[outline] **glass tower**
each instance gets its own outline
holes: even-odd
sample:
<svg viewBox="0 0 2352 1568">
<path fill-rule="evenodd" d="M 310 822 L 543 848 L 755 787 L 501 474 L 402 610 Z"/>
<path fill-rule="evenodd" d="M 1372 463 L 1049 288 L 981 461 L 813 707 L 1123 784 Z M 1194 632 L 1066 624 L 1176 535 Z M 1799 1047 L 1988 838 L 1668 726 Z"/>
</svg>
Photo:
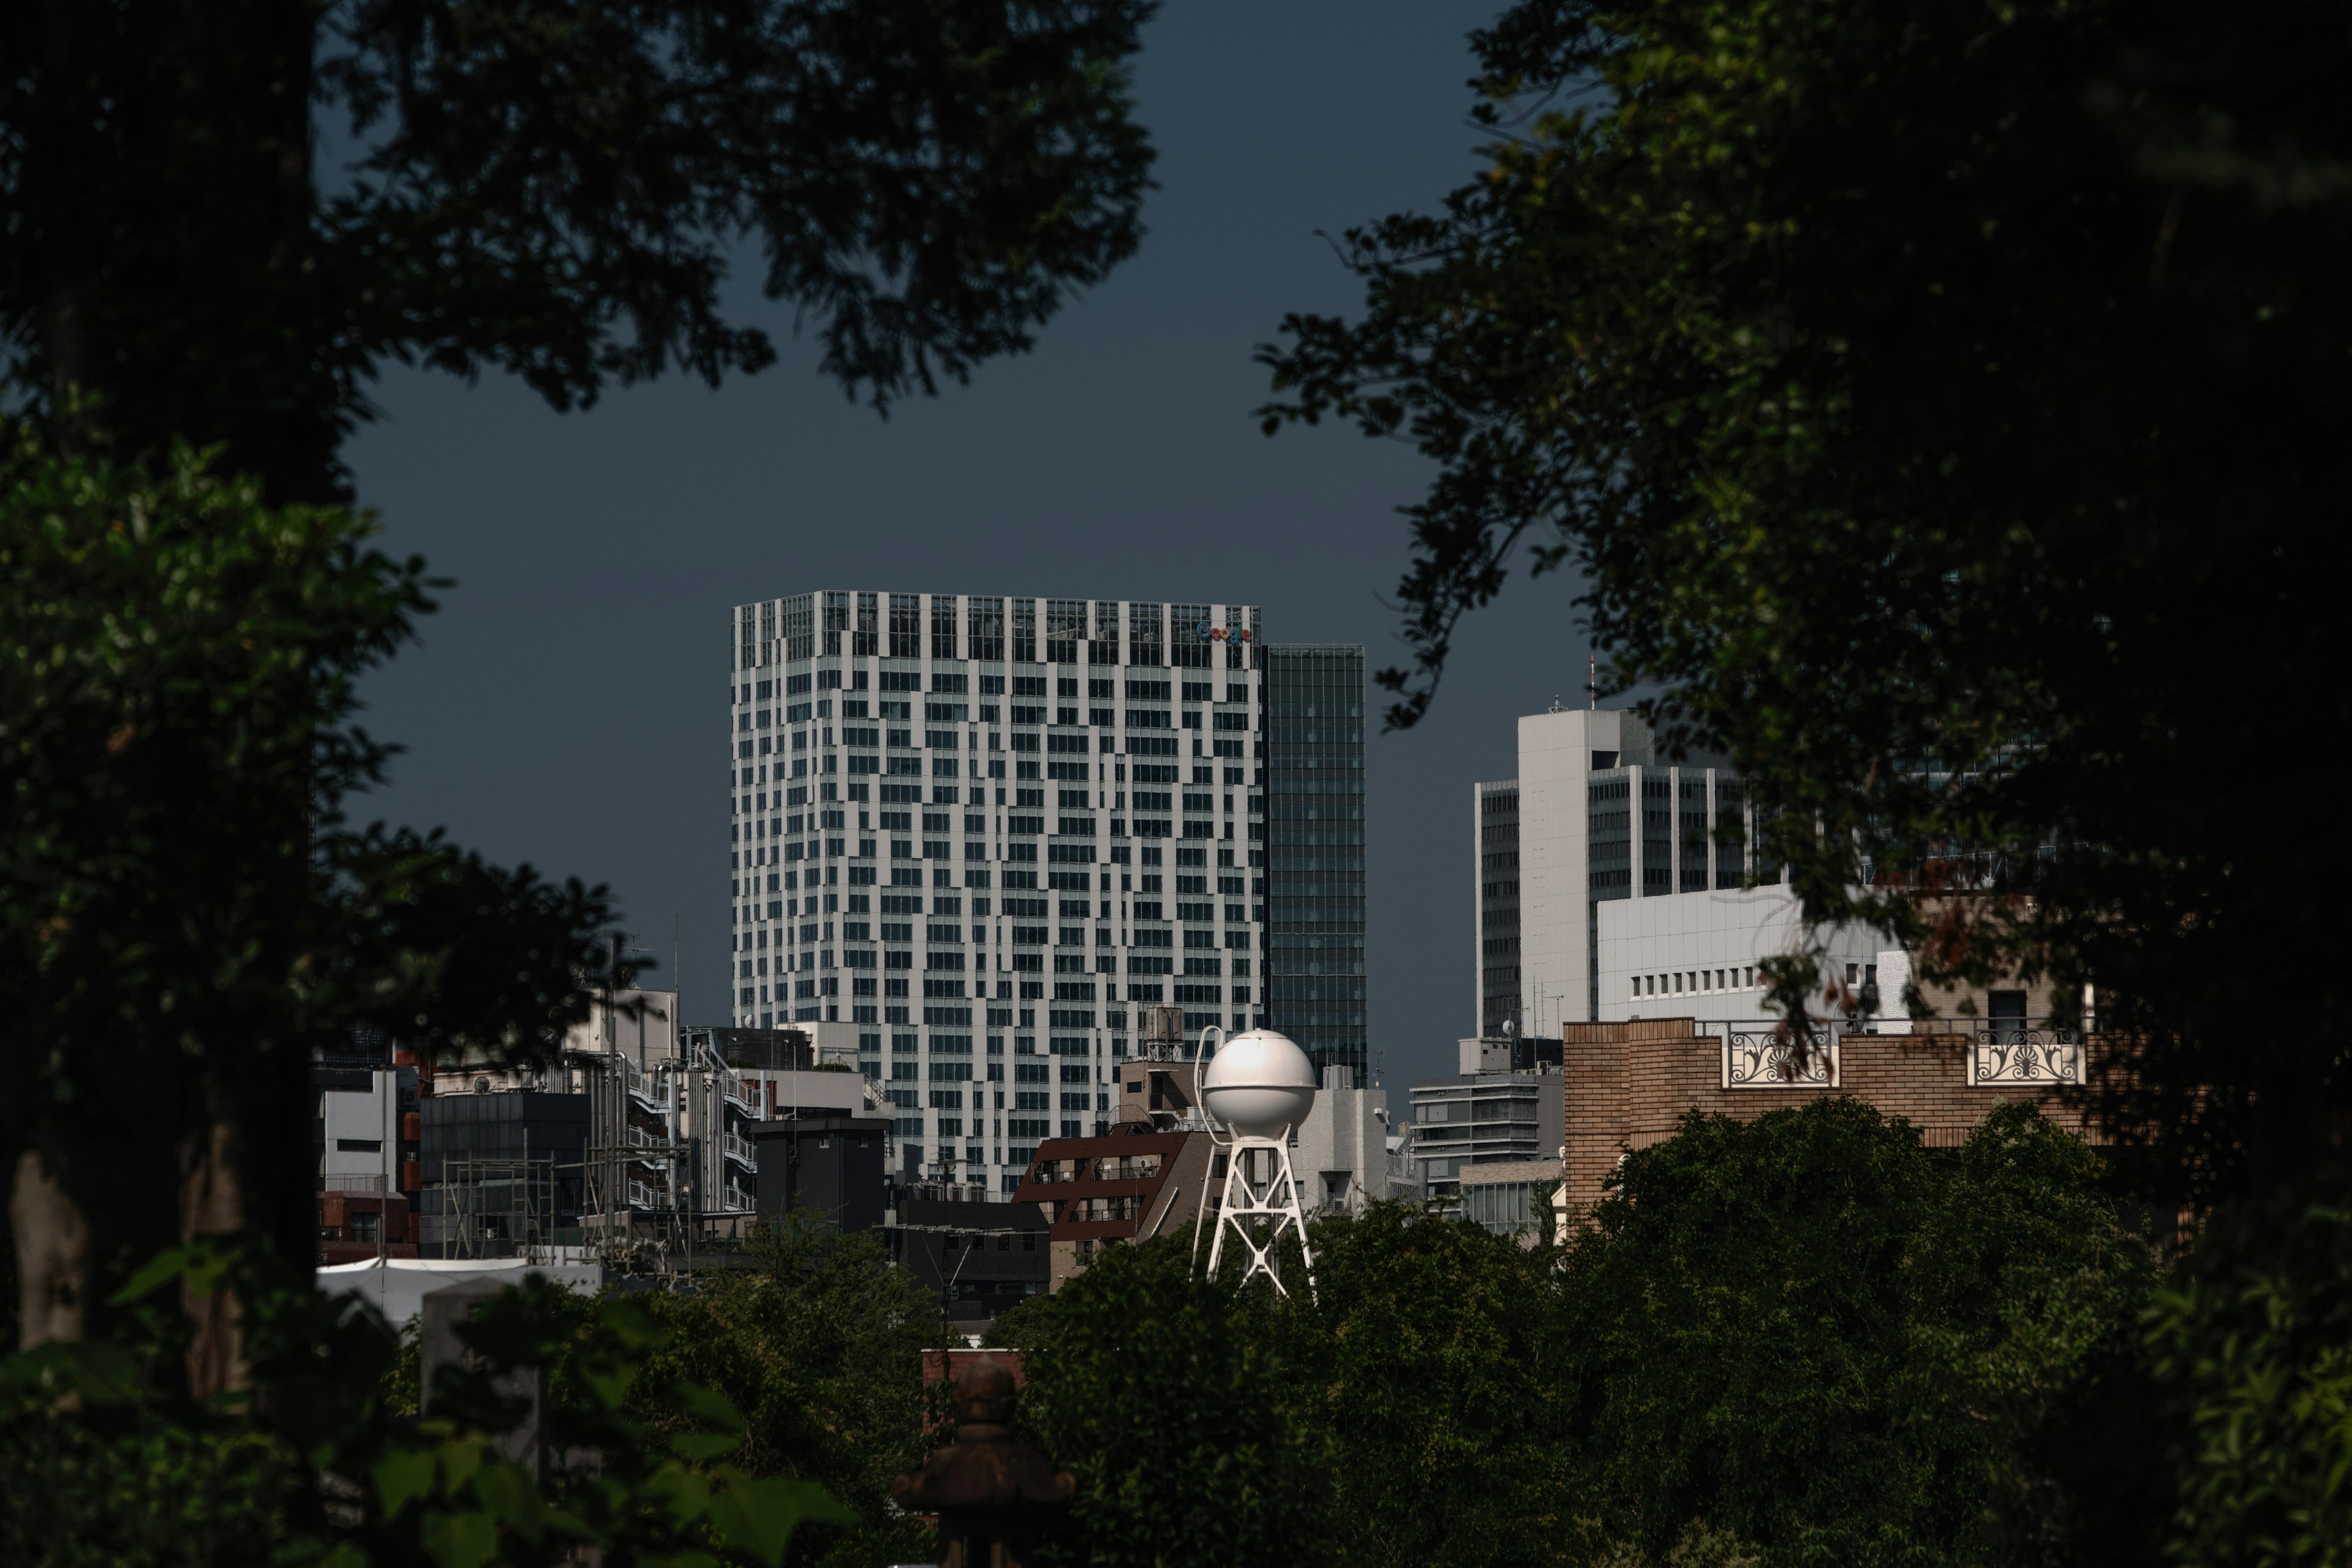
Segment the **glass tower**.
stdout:
<svg viewBox="0 0 2352 1568">
<path fill-rule="evenodd" d="M 1347 1068 L 1346 1087 L 1367 1085 L 1368 1021 L 1365 963 L 1365 851 L 1364 647 L 1356 646 L 1269 646 L 1262 648 L 1266 745 L 1268 878 L 1266 1006 L 1269 1025 L 1298 1043 L 1320 1074 L 1329 1066 Z"/>
</svg>

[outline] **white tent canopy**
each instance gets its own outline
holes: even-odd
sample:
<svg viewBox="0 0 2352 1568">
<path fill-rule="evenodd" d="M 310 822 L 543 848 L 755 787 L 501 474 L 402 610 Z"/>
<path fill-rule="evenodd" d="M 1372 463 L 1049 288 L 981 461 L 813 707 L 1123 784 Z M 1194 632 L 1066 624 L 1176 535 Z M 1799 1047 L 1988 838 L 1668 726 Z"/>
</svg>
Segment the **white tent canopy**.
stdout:
<svg viewBox="0 0 2352 1568">
<path fill-rule="evenodd" d="M 593 1294 L 603 1285 L 603 1267 L 593 1263 L 535 1263 L 526 1259 L 436 1259 L 386 1258 L 317 1268 L 317 1287 L 329 1296 L 352 1294 L 377 1309 L 394 1326 L 403 1325 L 419 1313 L 424 1294 L 446 1286 L 479 1279 L 514 1284 L 535 1273 L 581 1294 Z"/>
</svg>

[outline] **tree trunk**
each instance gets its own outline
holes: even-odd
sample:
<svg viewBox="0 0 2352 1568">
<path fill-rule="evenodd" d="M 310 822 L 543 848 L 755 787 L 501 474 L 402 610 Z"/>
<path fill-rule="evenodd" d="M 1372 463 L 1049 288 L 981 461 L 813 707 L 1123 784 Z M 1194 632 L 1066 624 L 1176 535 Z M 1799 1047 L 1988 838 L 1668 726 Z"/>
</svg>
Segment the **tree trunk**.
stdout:
<svg viewBox="0 0 2352 1568">
<path fill-rule="evenodd" d="M 37 1148 L 26 1148 L 16 1160 L 8 1207 L 19 1289 L 19 1345 L 25 1351 L 50 1342 L 76 1342 L 84 1338 L 88 1325 L 86 1296 L 89 1277 L 90 1228 L 83 1213 Z"/>
<path fill-rule="evenodd" d="M 184 1241 L 234 1235 L 244 1227 L 246 1218 L 243 1186 L 233 1159 L 237 1142 L 236 1129 L 221 1120 L 184 1145 L 181 1190 L 181 1237 Z M 200 1399 L 247 1385 L 250 1369 L 245 1358 L 238 1304 L 232 1291 L 223 1288 L 199 1298 L 183 1284 L 182 1307 L 194 1323 L 194 1335 L 186 1354 L 190 1393 Z"/>
</svg>

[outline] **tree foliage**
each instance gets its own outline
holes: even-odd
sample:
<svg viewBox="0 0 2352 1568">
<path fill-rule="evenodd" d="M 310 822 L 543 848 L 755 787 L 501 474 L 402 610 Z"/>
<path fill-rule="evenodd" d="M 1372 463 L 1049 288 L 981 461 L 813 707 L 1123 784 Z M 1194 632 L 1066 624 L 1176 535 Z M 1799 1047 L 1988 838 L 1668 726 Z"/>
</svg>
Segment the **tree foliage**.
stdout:
<svg viewBox="0 0 2352 1568">
<path fill-rule="evenodd" d="M 1198 1279 L 1184 1237 L 1108 1249 L 1063 1291 L 1000 1319 L 997 1336 L 1026 1351 L 1028 1439 L 1081 1477 L 1068 1559 L 1107 1565 L 1284 1553 L 1292 1561 L 1635 1568 L 1662 1564 L 2154 1563 L 2165 1506 L 2164 1413 L 2116 1396 L 2148 1387 L 2137 1325 L 2153 1275 L 2145 1249 L 2120 1228 L 2103 1163 L 2082 1141 L 2022 1106 L 1999 1107 L 1958 1150 L 1925 1150 L 1915 1130 L 1853 1100 L 1827 1099 L 1745 1122 L 1693 1116 L 1675 1137 L 1629 1157 L 1613 1194 L 1561 1247 L 1530 1246 L 1401 1204 L 1315 1225 L 1315 1290 L 1293 1271 L 1291 1298 Z M 1255 1485 L 1286 1476 L 1289 1510 L 1271 1510 Z"/>
<path fill-rule="evenodd" d="M 653 1296 L 644 1302 L 650 1319 L 671 1337 L 647 1363 L 648 1389 L 687 1381 L 726 1396 L 745 1416 L 745 1442 L 735 1461 L 758 1474 L 802 1479 L 820 1484 L 854 1513 L 855 1523 L 829 1534 L 822 1560 L 844 1565 L 919 1560 L 930 1545 L 926 1530 L 889 1500 L 892 1478 L 919 1468 L 926 1447 L 920 1351 L 949 1342 L 938 1300 L 866 1234 L 835 1235 L 801 1215 L 757 1237 L 744 1268 L 711 1272 L 692 1291 Z M 660 1429 L 663 1412 L 648 1406 L 636 1412 Z"/>
<path fill-rule="evenodd" d="M 1614 1193 L 1567 1249 L 1559 1295 L 1572 1491 L 1614 1532 L 1651 1552 L 1665 1552 L 1697 1521 L 1752 1545 L 1767 1563 L 2074 1560 L 2080 1505 L 2033 1465 L 2032 1443 L 2047 1423 L 2063 1416 L 2103 1347 L 2128 1335 L 2149 1279 L 2140 1247 L 2122 1235 L 2091 1151 L 2025 1106 L 1999 1107 L 1957 1152 L 1925 1152 L 1915 1131 L 1853 1100 L 1824 1099 L 1745 1122 L 1693 1113 L 1675 1138 L 1629 1156 Z"/>
<path fill-rule="evenodd" d="M 710 380 L 773 361 L 772 338 L 729 297 L 730 262 L 756 249 L 763 293 L 813 315 L 825 342 L 824 370 L 880 404 L 1025 346 L 1071 289 L 1097 281 L 1134 249 L 1150 151 L 1131 117 L 1124 68 L 1150 6 L 1141 0 L 685 0 L 651 4 L 362 0 L 230 6 L 104 2 L 0 11 L 0 328 L 17 387 L 54 411 L 74 386 L 102 396 L 104 416 L 137 453 L 217 442 L 277 500 L 331 500 L 340 484 L 335 453 L 387 363 L 515 373 L 559 408 L 676 365 Z"/>
<path fill-rule="evenodd" d="M 265 1252 L 235 1240 L 174 1248 L 152 1260 L 118 1295 L 131 1308 L 170 1286 L 204 1295 L 232 1289 L 244 1308 L 254 1361 L 253 1386 L 229 1397 L 191 1402 L 161 1375 L 185 1348 L 191 1320 L 176 1310 L 135 1310 L 126 1331 L 108 1339 L 52 1342 L 0 1363 L 0 1463 L 11 1482 L 0 1510 L 0 1542 L 17 1549 L 11 1560 L 51 1563 L 306 1563 L 464 1568 L 574 1563 L 585 1552 L 616 1563 L 779 1564 L 802 1523 L 846 1524 L 850 1511 L 812 1480 L 752 1473 L 740 1463 L 748 1422 L 720 1392 L 664 1376 L 653 1363 L 674 1337 L 636 1302 L 615 1295 L 590 1303 L 538 1277 L 486 1302 L 458 1331 L 472 1362 L 441 1368 L 421 1420 L 387 1395 L 401 1342 L 373 1312 L 317 1295 L 299 1272 Z M 519 1458 L 509 1439 L 527 1407 L 501 1380 L 527 1370 L 543 1378 L 539 1453 Z M 51 1492 L 24 1483 L 61 1481 Z"/>
<path fill-rule="evenodd" d="M 656 1439 L 698 1431 L 696 1418 L 668 1396 L 673 1386 L 690 1384 L 724 1398 L 742 1415 L 741 1444 L 730 1459 L 751 1474 L 814 1482 L 848 1510 L 822 1543 L 821 1560 L 843 1564 L 915 1560 L 929 1548 L 927 1527 L 899 1511 L 889 1499 L 892 1478 L 919 1467 L 927 1445 L 919 1352 L 943 1342 L 948 1331 L 937 1300 L 866 1234 L 841 1235 L 799 1213 L 756 1233 L 738 1264 L 705 1271 L 687 1289 L 638 1293 L 629 1298 L 660 1342 L 646 1350 L 641 1375 L 621 1408 Z M 593 1298 L 552 1294 L 532 1309 L 561 1330 L 547 1353 L 560 1399 L 579 1406 L 591 1397 L 576 1347 L 594 1331 L 600 1309 Z M 394 1413 L 416 1414 L 421 1398 L 415 1332 L 406 1333 L 384 1397 Z"/>
<path fill-rule="evenodd" d="M 1423 712 L 1461 617 L 1498 594 L 1518 558 L 1581 574 L 1580 605 L 1622 686 L 1654 683 L 1668 738 L 1729 750 L 1813 919 L 1868 919 L 1919 945 L 1930 973 L 1983 975 L 2004 966 L 2101 990 L 2100 1021 L 2145 1038 L 2139 1060 L 2107 1084 L 2116 1128 L 2161 1127 L 2189 1181 L 2274 1180 L 2325 1152 L 2328 1115 L 2352 1105 L 2326 941 L 2344 849 L 2271 830 L 2252 758 L 2344 727 L 2344 698 L 2291 678 L 2336 662 L 2331 597 L 2345 500 L 2321 458 L 2352 414 L 2352 304 L 2339 285 L 2352 241 L 2352 117 L 2337 87 L 2352 50 L 2338 6 L 2055 4 L 1524 0 L 1475 37 L 1485 167 L 1434 216 L 1398 216 L 1352 234 L 1349 255 L 1368 289 L 1362 319 L 1292 318 L 1267 423 L 1337 416 L 1416 443 L 1440 471 L 1412 517 L 1416 561 L 1401 587 L 1419 671 L 1390 671 L 1403 724 Z M 2259 970 L 2322 975 L 2310 1027 L 2249 1026 L 2242 979 Z M 2032 895 L 1920 908 L 1920 886 Z"/>
<path fill-rule="evenodd" d="M 2352 1534 L 2352 1189 L 2334 1173 L 2217 1223 L 2158 1300 L 2151 1322 L 2158 1372 L 2186 1427 L 2175 1455 L 2182 1479 L 2174 1523 L 2180 1563 L 2269 1568 L 2341 1561 Z"/>
<path fill-rule="evenodd" d="M 1557 1294 L 1547 1276 L 1553 1256 L 1473 1226 L 1432 1218 L 1402 1205 L 1377 1205 L 1354 1220 L 1317 1222 L 1314 1292 L 1293 1297 L 1279 1316 L 1283 1373 L 1328 1466 L 1333 1494 L 1328 1548 L 1336 1563 L 1479 1568 L 1554 1560 L 1575 1516 L 1575 1496 L 1563 1483 L 1553 1414 L 1559 1344 L 1550 1321 Z"/>
<path fill-rule="evenodd" d="M 1090 1567 L 1212 1562 L 1241 1565 L 1299 1564 L 1321 1554 L 1330 1486 L 1280 1363 L 1266 1303 L 1196 1275 L 1188 1232 L 1108 1249 L 1055 1296 L 1035 1300 L 998 1321 L 994 1337 L 1024 1349 L 1028 1375 L 1015 1434 L 1078 1478 L 1078 1493 L 1065 1529 L 1052 1546 L 1053 1562 Z"/>
<path fill-rule="evenodd" d="M 238 1130 L 225 1158 L 243 1184 L 250 1223 L 307 1265 L 316 1225 L 307 1077 L 310 1050 L 372 1026 L 419 1044 L 516 1060 L 550 1053 L 606 973 L 604 892 L 490 866 L 435 838 L 350 824 L 344 800 L 379 775 L 387 750 L 354 725 L 354 680 L 411 636 L 415 616 L 430 607 L 419 563 L 393 561 L 371 547 L 372 523 L 342 508 L 266 504 L 253 480 L 224 479 L 184 447 L 162 469 L 57 455 L 25 426 L 0 425 L 0 1005 L 11 1018 L 0 1128 L 8 1150 L 37 1149 L 91 1226 L 90 1267 L 119 1271 L 183 1239 L 184 1183 L 220 1127 Z M 126 1085 L 147 1110 L 126 1110 Z"/>
</svg>

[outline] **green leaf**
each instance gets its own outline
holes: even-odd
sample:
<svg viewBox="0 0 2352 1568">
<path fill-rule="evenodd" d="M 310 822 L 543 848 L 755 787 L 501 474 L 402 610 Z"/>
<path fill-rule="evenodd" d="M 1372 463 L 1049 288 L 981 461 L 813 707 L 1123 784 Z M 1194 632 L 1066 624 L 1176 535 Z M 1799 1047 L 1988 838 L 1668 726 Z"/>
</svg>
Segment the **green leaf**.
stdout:
<svg viewBox="0 0 2352 1568">
<path fill-rule="evenodd" d="M 425 1515 L 419 1535 L 425 1552 L 440 1568 L 481 1568 L 497 1555 L 498 1541 L 497 1521 L 488 1512 L 446 1513 L 438 1510 Z"/>
<path fill-rule="evenodd" d="M 546 1507 L 542 1511 L 541 1520 L 547 1529 L 576 1540 L 594 1542 L 601 1539 L 598 1531 L 576 1513 L 560 1507 Z"/>
<path fill-rule="evenodd" d="M 144 1265 L 109 1299 L 109 1306 L 122 1306 L 148 1296 L 163 1286 L 179 1279 L 190 1264 L 193 1249 L 187 1247 L 173 1247 L 158 1253 Z"/>
<path fill-rule="evenodd" d="M 434 1449 L 395 1449 L 376 1462 L 373 1474 L 382 1510 L 386 1520 L 396 1518 L 411 1500 L 431 1494 L 436 1457 Z"/>
<path fill-rule="evenodd" d="M 483 1461 L 487 1445 L 478 1437 L 457 1438 L 442 1444 L 437 1450 L 444 1487 L 453 1493 L 465 1485 Z"/>
<path fill-rule="evenodd" d="M 744 1442 L 743 1437 L 735 1435 L 690 1433 L 677 1436 L 670 1439 L 669 1447 L 683 1458 L 698 1461 L 707 1461 L 723 1457 L 739 1449 Z"/>
<path fill-rule="evenodd" d="M 804 1522 L 855 1523 L 856 1513 L 814 1480 L 782 1478 L 761 1479 L 731 1475 L 728 1485 L 712 1497 L 708 1513 L 726 1542 L 746 1552 L 772 1568 L 779 1564 L 795 1530 Z"/>
<path fill-rule="evenodd" d="M 523 1468 L 500 1457 L 489 1458 L 472 1479 L 472 1492 L 489 1512 L 535 1545 L 543 1536 L 543 1507 L 535 1479 Z"/>
<path fill-rule="evenodd" d="M 710 1478 L 700 1472 L 687 1470 L 673 1462 L 659 1467 L 646 1480 L 644 1489 L 648 1497 L 666 1502 L 673 1517 L 681 1522 L 690 1522 L 709 1515 L 713 1494 Z"/>
<path fill-rule="evenodd" d="M 363 1550 L 349 1541 L 330 1543 L 314 1536 L 298 1536 L 282 1544 L 271 1554 L 270 1563 L 288 1568 L 299 1564 L 311 1564 L 315 1568 L 369 1568 L 369 1561 Z"/>
<path fill-rule="evenodd" d="M 685 1413 L 719 1425 L 730 1431 L 740 1433 L 748 1430 L 748 1423 L 735 1405 L 723 1395 L 700 1384 L 682 1381 L 673 1388 L 673 1399 Z"/>
</svg>

